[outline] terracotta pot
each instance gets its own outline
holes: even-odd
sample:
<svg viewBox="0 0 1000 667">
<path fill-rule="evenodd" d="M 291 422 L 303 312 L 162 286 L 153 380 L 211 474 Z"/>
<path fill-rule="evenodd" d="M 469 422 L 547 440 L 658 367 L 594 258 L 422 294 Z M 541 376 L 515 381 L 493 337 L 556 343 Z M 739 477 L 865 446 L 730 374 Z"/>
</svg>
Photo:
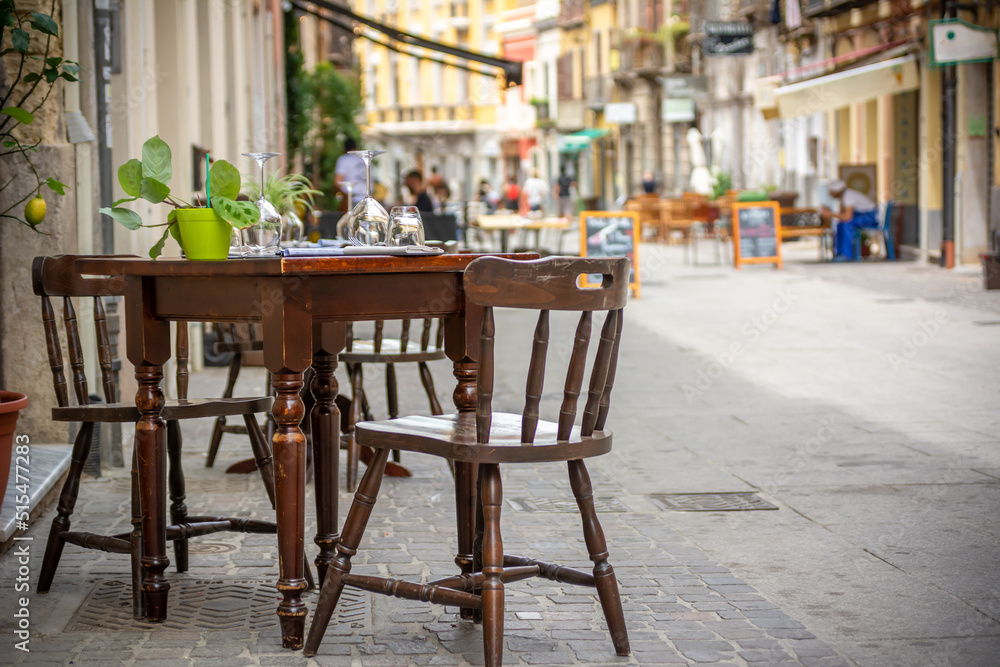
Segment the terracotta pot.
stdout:
<svg viewBox="0 0 1000 667">
<path fill-rule="evenodd" d="M 19 412 L 28 406 L 28 398 L 24 394 L 0 390 L 0 508 L 6 491 L 12 460 L 15 431 Z"/>
</svg>

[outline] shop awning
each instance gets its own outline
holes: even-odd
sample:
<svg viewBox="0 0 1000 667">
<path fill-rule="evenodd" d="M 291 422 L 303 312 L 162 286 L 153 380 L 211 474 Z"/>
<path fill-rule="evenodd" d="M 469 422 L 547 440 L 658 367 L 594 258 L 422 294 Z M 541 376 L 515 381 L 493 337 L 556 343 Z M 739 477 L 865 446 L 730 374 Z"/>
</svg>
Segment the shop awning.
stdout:
<svg viewBox="0 0 1000 667">
<path fill-rule="evenodd" d="M 589 147 L 593 140 L 603 137 L 608 134 L 609 130 L 601 128 L 590 128 L 575 133 L 559 136 L 557 142 L 559 153 L 577 153 Z"/>
<path fill-rule="evenodd" d="M 788 119 L 836 109 L 855 103 L 866 102 L 882 96 L 910 91 L 919 88 L 919 77 L 916 56 L 909 55 L 804 81 L 776 89 L 774 95 L 781 118 Z"/>
</svg>

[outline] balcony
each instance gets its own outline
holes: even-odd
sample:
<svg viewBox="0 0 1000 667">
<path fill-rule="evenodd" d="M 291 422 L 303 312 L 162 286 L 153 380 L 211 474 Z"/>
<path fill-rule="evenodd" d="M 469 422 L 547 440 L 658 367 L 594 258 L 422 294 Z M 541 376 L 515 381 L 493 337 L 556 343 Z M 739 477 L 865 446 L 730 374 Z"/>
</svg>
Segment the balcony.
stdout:
<svg viewBox="0 0 1000 667">
<path fill-rule="evenodd" d="M 557 130 L 564 133 L 577 131 L 585 127 L 585 115 L 586 107 L 583 100 L 566 100 L 560 102 L 557 109 L 556 126 Z"/>
<path fill-rule="evenodd" d="M 561 27 L 566 28 L 583 25 L 585 16 L 585 4 L 584 0 L 561 0 L 560 5 L 560 12 L 557 24 Z"/>
<path fill-rule="evenodd" d="M 864 7 L 872 4 L 876 4 L 877 0 L 806 0 L 802 13 L 805 18 L 827 18 L 848 12 L 854 9 Z"/>
<path fill-rule="evenodd" d="M 588 107 L 594 109 L 600 109 L 607 103 L 611 101 L 611 93 L 613 89 L 613 83 L 608 75 L 601 75 L 589 77 L 584 81 L 584 99 Z"/>
<path fill-rule="evenodd" d="M 664 44 L 653 35 L 646 33 L 635 34 L 629 33 L 623 33 L 619 42 L 619 60 L 617 74 L 627 74 L 656 75 L 666 66 L 666 52 Z"/>
</svg>

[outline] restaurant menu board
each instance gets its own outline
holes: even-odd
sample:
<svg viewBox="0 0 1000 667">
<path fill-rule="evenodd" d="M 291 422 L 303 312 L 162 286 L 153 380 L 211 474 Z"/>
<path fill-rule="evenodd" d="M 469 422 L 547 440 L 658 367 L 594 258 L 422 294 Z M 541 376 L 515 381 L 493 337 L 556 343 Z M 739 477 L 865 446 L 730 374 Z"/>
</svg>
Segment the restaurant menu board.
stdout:
<svg viewBox="0 0 1000 667">
<path fill-rule="evenodd" d="M 585 257 L 614 257 L 627 256 L 631 262 L 630 276 L 629 280 L 634 296 L 638 298 L 640 293 L 638 263 L 639 215 L 635 212 L 613 211 L 582 211 L 580 215 L 581 243 L 580 256 Z M 602 278 L 598 275 L 584 277 L 584 287 L 600 285 Z"/>
<path fill-rule="evenodd" d="M 763 263 L 774 263 L 778 268 L 782 268 L 780 229 L 780 207 L 777 201 L 768 201 L 764 202 L 739 202 L 733 204 L 733 218 L 732 225 L 733 231 L 735 268 L 740 268 L 742 264 Z"/>
</svg>

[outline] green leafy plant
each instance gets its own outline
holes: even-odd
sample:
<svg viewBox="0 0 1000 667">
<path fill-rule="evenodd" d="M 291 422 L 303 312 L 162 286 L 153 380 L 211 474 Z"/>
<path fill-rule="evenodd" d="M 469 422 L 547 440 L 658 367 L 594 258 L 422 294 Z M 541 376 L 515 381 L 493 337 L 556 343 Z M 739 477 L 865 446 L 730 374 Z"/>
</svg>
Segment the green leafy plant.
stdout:
<svg viewBox="0 0 1000 667">
<path fill-rule="evenodd" d="M 720 172 L 715 175 L 715 182 L 713 185 L 713 191 L 711 199 L 715 200 L 725 195 L 728 191 L 732 189 L 733 184 L 732 175 L 728 172 Z"/>
<path fill-rule="evenodd" d="M 14 134 L 17 127 L 31 125 L 35 119 L 34 114 L 44 105 L 59 79 L 78 82 L 79 63 L 56 56 L 50 56 L 53 38 L 58 38 L 59 27 L 49 14 L 36 12 L 20 14 L 16 11 L 13 0 L 0 0 L 0 59 L 15 52 L 19 56 L 12 61 L 16 71 L 9 89 L 0 92 L 0 159 L 9 156 L 21 158 L 35 179 L 35 186 L 18 198 L 0 212 L 0 219 L 8 218 L 26 225 L 36 232 L 43 233 L 36 227 L 44 220 L 45 207 L 42 191 L 43 186 L 60 196 L 69 187 L 51 176 L 43 178 L 31 160 L 40 142 L 28 143 Z M 42 56 L 30 55 L 33 39 L 45 38 L 45 46 Z M 0 194 L 12 186 L 20 170 L 14 169 L 10 179 L 0 183 Z M 44 92 L 37 104 L 32 96 L 41 86 Z M 27 201 L 22 218 L 16 210 Z M 55 5 L 53 1 L 49 13 L 54 11 Z M 8 32 L 10 41 L 7 47 Z"/>
<path fill-rule="evenodd" d="M 318 205 L 325 210 L 334 210 L 337 189 L 335 185 L 336 161 L 343 153 L 343 137 L 350 137 L 360 144 L 361 133 L 355 118 L 362 109 L 362 99 L 357 81 L 342 75 L 328 62 L 318 64 L 309 78 L 308 93 L 309 107 L 313 110 L 311 134 L 313 152 L 305 170 L 312 175 L 311 182 L 324 193 L 317 197 Z"/>
<path fill-rule="evenodd" d="M 323 194 L 319 190 L 313 189 L 308 178 L 300 174 L 288 174 L 284 176 L 273 174 L 264 181 L 264 195 L 267 200 L 272 203 L 279 214 L 284 215 L 300 208 L 311 207 L 316 196 Z M 250 200 L 255 201 L 260 197 L 260 185 L 251 178 L 246 178 L 247 183 L 245 191 Z"/>
<path fill-rule="evenodd" d="M 167 184 L 172 176 L 171 149 L 158 135 L 147 140 L 142 146 L 142 160 L 133 158 L 119 167 L 118 178 L 120 185 L 127 196 L 99 210 L 127 228 L 135 231 L 143 227 L 165 227 L 163 234 L 149 252 L 149 256 L 154 259 L 161 254 L 172 225 L 176 223 L 176 208 L 194 208 L 190 204 L 171 193 Z M 216 160 L 209 171 L 209 184 L 212 208 L 218 216 L 237 229 L 244 228 L 259 221 L 259 210 L 253 202 L 237 201 L 241 188 L 241 176 L 236 167 L 224 160 Z M 167 222 L 159 224 L 144 224 L 138 213 L 120 205 L 140 199 L 153 203 L 167 203 L 175 208 L 167 215 Z"/>
</svg>

